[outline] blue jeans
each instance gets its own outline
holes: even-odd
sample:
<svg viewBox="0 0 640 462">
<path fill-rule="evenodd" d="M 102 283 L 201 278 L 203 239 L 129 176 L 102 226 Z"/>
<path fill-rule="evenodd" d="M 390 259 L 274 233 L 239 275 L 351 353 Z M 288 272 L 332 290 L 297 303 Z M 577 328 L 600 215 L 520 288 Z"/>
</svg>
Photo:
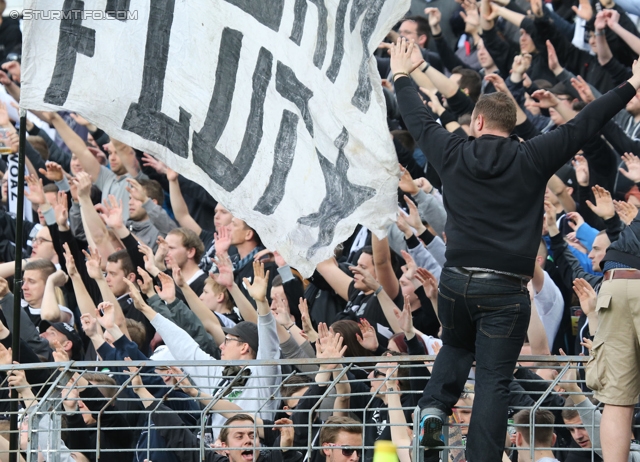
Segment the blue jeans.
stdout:
<svg viewBox="0 0 640 462">
<path fill-rule="evenodd" d="M 466 447 L 469 462 L 496 462 L 501 460 L 506 438 L 509 386 L 528 328 L 531 306 L 525 279 L 489 273 L 473 273 L 460 268 L 444 268 L 441 275 L 438 302 L 438 315 L 443 328 L 442 336 L 443 346 L 437 356 L 431 377 L 419 402 L 421 409 L 434 408 L 450 415 L 462 392 L 472 364 L 476 361 L 475 394 Z"/>
</svg>

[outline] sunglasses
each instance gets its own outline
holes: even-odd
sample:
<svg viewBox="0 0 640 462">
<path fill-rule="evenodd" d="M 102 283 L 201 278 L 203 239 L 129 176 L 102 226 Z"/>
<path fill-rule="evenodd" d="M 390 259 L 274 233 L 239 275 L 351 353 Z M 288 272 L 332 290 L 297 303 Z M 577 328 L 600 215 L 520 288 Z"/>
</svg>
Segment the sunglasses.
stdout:
<svg viewBox="0 0 640 462">
<path fill-rule="evenodd" d="M 351 457 L 354 453 L 354 451 L 359 459 L 362 455 L 362 449 L 351 448 L 339 447 L 333 443 L 329 443 L 329 446 L 332 446 L 334 450 L 335 449 L 341 449 L 343 456 L 347 457 Z"/>
<path fill-rule="evenodd" d="M 386 376 L 386 374 L 376 369 L 376 370 L 373 371 L 374 378 L 385 378 Z"/>
</svg>

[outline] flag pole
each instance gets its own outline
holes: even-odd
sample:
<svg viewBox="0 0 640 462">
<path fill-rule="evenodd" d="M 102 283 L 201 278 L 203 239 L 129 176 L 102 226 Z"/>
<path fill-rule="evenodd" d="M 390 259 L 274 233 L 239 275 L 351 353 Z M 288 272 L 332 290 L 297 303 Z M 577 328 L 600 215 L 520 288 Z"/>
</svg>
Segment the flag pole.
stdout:
<svg viewBox="0 0 640 462">
<path fill-rule="evenodd" d="M 23 231 L 24 203 L 25 156 L 26 140 L 26 110 L 21 108 L 20 113 L 18 171 L 18 180 L 16 222 L 16 236 L 15 241 L 16 253 L 14 273 L 14 288 L 13 292 L 14 298 L 12 336 L 12 362 L 18 361 L 20 344 L 20 328 L 22 273 L 22 253 Z M 20 432 L 18 428 L 18 394 L 15 388 L 12 388 L 10 398 L 10 449 L 9 462 L 17 462 L 18 458 Z"/>
</svg>

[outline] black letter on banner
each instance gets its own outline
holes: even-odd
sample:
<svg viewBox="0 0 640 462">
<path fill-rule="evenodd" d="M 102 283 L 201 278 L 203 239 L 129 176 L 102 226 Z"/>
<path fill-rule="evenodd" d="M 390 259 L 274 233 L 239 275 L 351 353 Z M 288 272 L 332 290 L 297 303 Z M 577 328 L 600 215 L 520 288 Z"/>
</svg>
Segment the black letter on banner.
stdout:
<svg viewBox="0 0 640 462">
<path fill-rule="evenodd" d="M 44 102 L 60 106 L 64 105 L 67 99 L 73 79 L 76 64 L 77 54 L 93 57 L 95 49 L 95 30 L 82 26 L 82 17 L 77 15 L 69 14 L 73 11 L 84 11 L 84 1 L 76 0 L 65 0 L 63 7 L 64 14 L 60 27 L 60 33 L 57 51 L 56 62 L 51 82 L 45 93 Z"/>
<path fill-rule="evenodd" d="M 162 113 L 162 105 L 171 34 L 175 5 L 175 0 L 152 0 L 147 35 L 142 85 L 138 102 L 131 104 L 123 124 L 122 128 L 165 147 L 180 157 L 187 158 L 190 120 L 191 115 L 180 106 L 179 113 L 179 122 Z"/>
<path fill-rule="evenodd" d="M 314 136 L 313 121 L 309 109 L 309 101 L 313 96 L 313 92 L 298 80 L 292 69 L 278 61 L 277 65 L 276 82 L 276 89 L 284 98 L 292 102 L 297 106 L 301 113 L 307 129 L 312 137 Z"/>
<path fill-rule="evenodd" d="M 130 0 L 107 0 L 107 5 L 105 10 L 109 17 L 115 18 L 121 21 L 126 21 L 126 16 L 130 9 Z"/>
<path fill-rule="evenodd" d="M 353 32 L 357 24 L 357 22 L 363 13 L 366 9 L 368 0 L 354 0 L 351 11 L 350 22 L 350 31 Z"/>
<path fill-rule="evenodd" d="M 339 222 L 350 215 L 362 204 L 375 195 L 375 189 L 352 184 L 347 177 L 349 162 L 344 153 L 344 149 L 348 143 L 349 135 L 345 127 L 334 143 L 339 151 L 335 166 L 317 150 L 318 159 L 324 175 L 326 190 L 326 195 L 321 204 L 318 212 L 298 219 L 298 223 L 306 226 L 319 228 L 318 241 L 307 251 L 307 258 L 311 258 L 319 248 L 329 245 L 333 239 L 336 227 Z"/>
<path fill-rule="evenodd" d="M 372 87 L 369 76 L 369 59 L 371 55 L 369 48 L 369 42 L 377 24 L 385 0 L 373 0 L 368 9 L 362 24 L 361 33 L 361 37 L 363 48 L 363 56 L 360 67 L 359 76 L 359 83 L 351 102 L 357 108 L 362 112 L 366 113 L 370 105 Z"/>
<path fill-rule="evenodd" d="M 262 24 L 277 32 L 278 32 L 282 19 L 285 0 L 224 0 L 227 2 L 237 7 L 252 16 Z"/>
<path fill-rule="evenodd" d="M 326 74 L 330 81 L 334 83 L 339 73 L 344 54 L 344 29 L 345 21 L 349 0 L 341 0 L 336 13 L 335 40 L 332 60 L 330 66 L 327 71 Z"/>
<path fill-rule="evenodd" d="M 306 0 L 296 0 L 294 8 L 294 22 L 290 38 L 296 45 L 300 46 L 304 30 L 304 26 L 306 18 L 306 14 L 308 5 Z"/>
<path fill-rule="evenodd" d="M 266 215 L 272 215 L 284 197 L 286 183 L 294 158 L 297 142 L 297 126 L 299 117 L 288 110 L 284 110 L 278 135 L 275 147 L 274 162 L 269 182 L 265 191 L 255 207 L 254 210 Z"/>
<path fill-rule="evenodd" d="M 215 182 L 229 192 L 238 187 L 250 170 L 254 160 L 263 135 L 264 106 L 267 88 L 271 78 L 273 57 L 271 53 L 264 48 L 260 49 L 258 60 L 253 76 L 253 91 L 249 116 L 247 120 L 247 126 L 240 150 L 234 162 L 230 161 L 225 155 L 215 148 L 228 122 L 235 88 L 236 78 L 242 45 L 242 33 L 225 27 L 223 32 L 220 48 L 214 90 L 205 122 L 201 131 L 193 135 L 192 149 L 194 163 L 204 170 Z"/>
<path fill-rule="evenodd" d="M 316 47 L 313 60 L 314 64 L 318 69 L 322 68 L 326 54 L 327 48 L 328 22 L 327 24 L 328 12 L 325 4 L 325 0 L 308 0 L 312 3 L 316 5 L 318 12 L 318 29 L 316 41 Z"/>
</svg>

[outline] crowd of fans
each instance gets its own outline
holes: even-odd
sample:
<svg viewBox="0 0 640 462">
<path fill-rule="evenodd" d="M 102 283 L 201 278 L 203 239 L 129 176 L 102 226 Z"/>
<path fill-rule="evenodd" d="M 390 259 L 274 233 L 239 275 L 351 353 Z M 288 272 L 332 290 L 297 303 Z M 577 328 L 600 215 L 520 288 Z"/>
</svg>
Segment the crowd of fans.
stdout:
<svg viewBox="0 0 640 462">
<path fill-rule="evenodd" d="M 417 147 L 398 112 L 387 49 L 400 35 L 414 41 L 425 63 L 410 74 L 427 107 L 446 129 L 466 139 L 475 103 L 482 94 L 502 92 L 517 104 L 518 122 L 513 134 L 525 141 L 571 121 L 585 106 L 629 78 L 640 51 L 639 10 L 634 1 L 543 0 L 413 0 L 412 9 L 375 52 L 387 106 L 388 125 L 402 170 L 398 191 L 399 217 L 382 240 L 361 226 L 306 280 L 276 252 L 264 248 L 257 232 L 211 197 L 207 190 L 174 171 L 152 156 L 121 143 L 76 113 L 37 113 L 27 124 L 27 197 L 34 209 L 22 242 L 15 242 L 15 215 L 8 205 L 9 173 L 4 159 L 0 229 L 0 363 L 11 364 L 12 335 L 20 335 L 20 363 L 111 360 L 199 361 L 200 366 L 114 369 L 73 375 L 64 399 L 65 428 L 85 430 L 65 432 L 61 444 L 75 460 L 95 460 L 98 441 L 104 460 L 144 459 L 140 448 L 158 448 L 151 461 L 197 460 L 201 439 L 205 439 L 207 460 L 355 460 L 373 455 L 361 448 L 388 439 L 403 447 L 411 445 L 412 412 L 431 372 L 422 362 L 410 369 L 397 366 L 412 355 L 439 354 L 438 282 L 445 260 L 447 215 L 442 201 L 446 192 L 426 153 Z M 637 217 L 640 201 L 640 91 L 630 104 L 549 180 L 545 194 L 543 230 L 534 230 L 539 247 L 534 276 L 528 285 L 533 307 L 522 355 L 588 355 L 598 323 L 597 291 L 602 280 L 601 260 L 623 221 L 627 226 Z M 516 369 L 510 399 L 512 425 L 504 440 L 512 459 L 528 460 L 533 439 L 538 448 L 599 448 L 599 410 L 580 380 L 583 370 L 562 377 L 560 386 L 541 405 L 554 410 L 535 412 L 535 438 L 531 436 L 529 408 L 558 374 L 550 365 L 527 363 Z M 7 17 L 0 25 L 1 82 L 9 98 L 20 100 L 20 29 Z M 18 389 L 24 408 L 37 404 L 51 370 L 14 370 L 5 380 Z M 464 442 L 474 397 L 473 369 L 451 420 L 451 441 Z M 21 332 L 13 332 L 13 270 L 17 257 L 23 262 Z M 534 460 L 601 460 L 601 452 L 539 449 Z M 19 142 L 8 105 L 0 103 L 0 125 L 9 134 L 4 143 L 17 153 Z M 385 357 L 373 367 L 355 364 L 343 375 L 342 365 L 367 356 Z M 311 453 L 287 448 L 306 447 L 308 438 L 323 449 Z M 277 358 L 298 359 L 295 366 L 278 365 Z M 223 449 L 259 446 L 258 441 L 270 451 Z M 40 440 L 40 457 L 48 458 L 46 438 Z M 314 365 L 305 360 L 316 357 L 336 364 Z M 219 366 L 218 361 L 239 361 L 247 366 Z M 397 452 L 403 462 L 411 460 L 409 449 Z M 201 410 L 215 402 L 202 423 Z M 8 412 L 8 400 L 0 399 L 1 412 Z M 39 425 L 45 431 L 51 420 L 43 418 Z M 333 412 L 315 412 L 319 403 Z M 438 454 L 428 450 L 425 457 L 437 460 Z M 149 417 L 157 429 L 146 432 Z M 632 451 L 629 460 L 640 460 L 640 453 Z M 123 394 L 113 392 L 126 383 Z"/>
</svg>

